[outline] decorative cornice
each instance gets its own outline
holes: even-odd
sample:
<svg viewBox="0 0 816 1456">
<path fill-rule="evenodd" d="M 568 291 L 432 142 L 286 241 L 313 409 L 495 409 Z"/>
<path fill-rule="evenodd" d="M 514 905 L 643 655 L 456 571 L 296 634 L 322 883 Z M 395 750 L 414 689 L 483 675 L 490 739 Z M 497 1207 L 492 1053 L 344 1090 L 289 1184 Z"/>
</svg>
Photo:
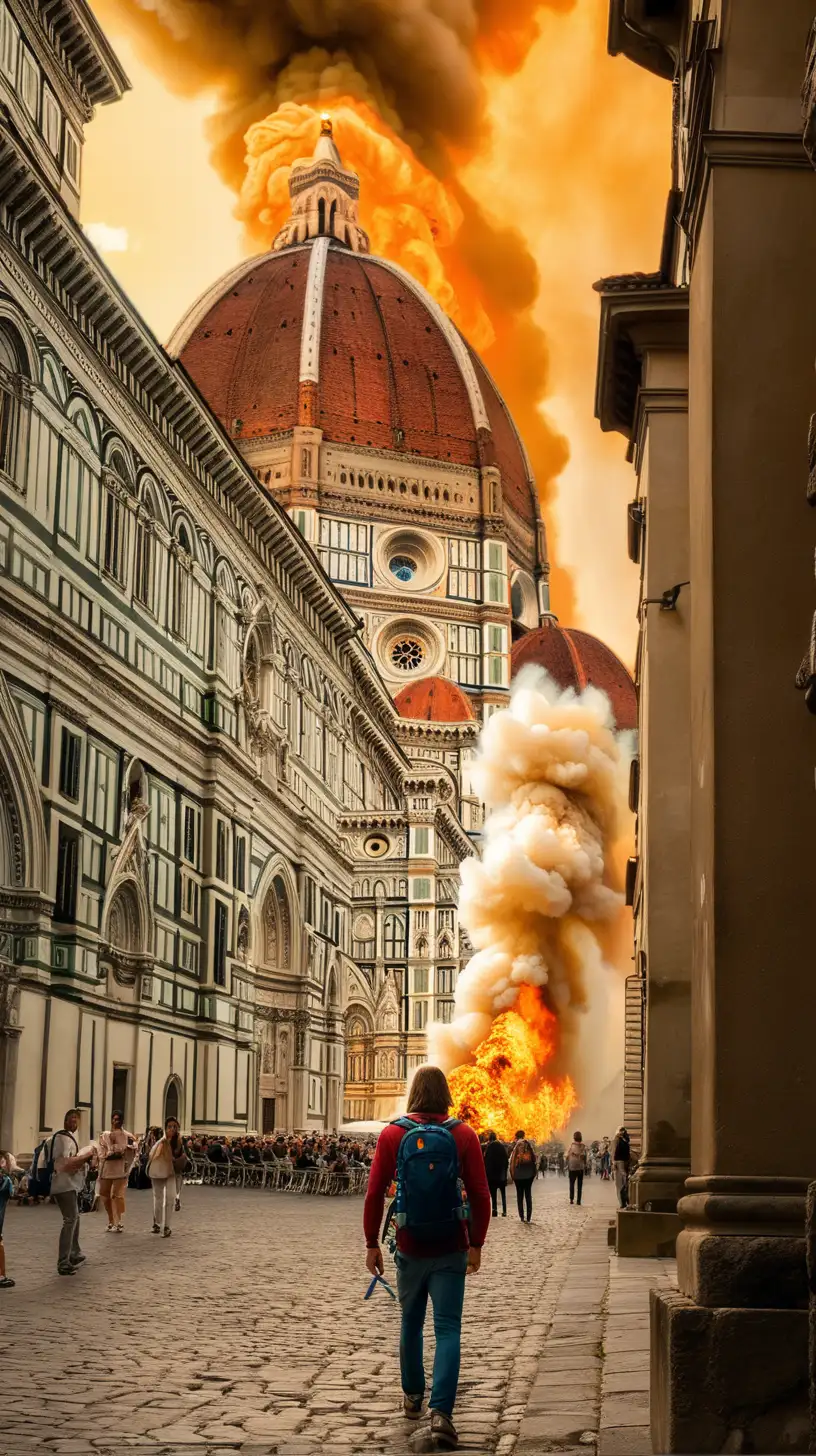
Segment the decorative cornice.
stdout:
<svg viewBox="0 0 816 1456">
<path fill-rule="evenodd" d="M 622 279 L 602 280 L 594 286 L 601 295 L 600 333 L 596 382 L 595 412 L 603 431 L 618 430 L 630 439 L 634 427 L 638 393 L 641 383 L 643 354 L 650 348 L 683 350 L 688 348 L 688 290 L 665 283 L 643 289 L 636 274 L 629 288 L 622 287 Z"/>
</svg>

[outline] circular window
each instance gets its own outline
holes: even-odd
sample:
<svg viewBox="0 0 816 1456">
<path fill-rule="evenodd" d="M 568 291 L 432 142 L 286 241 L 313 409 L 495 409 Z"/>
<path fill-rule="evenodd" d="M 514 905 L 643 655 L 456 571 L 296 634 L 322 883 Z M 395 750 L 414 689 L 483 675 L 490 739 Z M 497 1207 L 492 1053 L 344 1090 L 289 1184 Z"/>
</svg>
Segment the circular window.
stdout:
<svg viewBox="0 0 816 1456">
<path fill-rule="evenodd" d="M 391 662 L 399 671 L 410 672 L 420 667 L 425 657 L 425 650 L 423 645 L 418 639 L 409 637 L 400 637 L 391 645 L 390 654 Z"/>
<path fill-rule="evenodd" d="M 401 582 L 408 582 L 412 580 L 416 573 L 417 569 L 417 564 L 415 560 L 406 555 L 394 555 L 389 562 L 389 568 L 392 574 Z"/>
<path fill-rule="evenodd" d="M 374 834 L 365 840 L 363 848 L 366 854 L 370 857 L 376 858 L 383 857 L 388 851 L 390 847 L 390 843 L 384 835 Z"/>
</svg>

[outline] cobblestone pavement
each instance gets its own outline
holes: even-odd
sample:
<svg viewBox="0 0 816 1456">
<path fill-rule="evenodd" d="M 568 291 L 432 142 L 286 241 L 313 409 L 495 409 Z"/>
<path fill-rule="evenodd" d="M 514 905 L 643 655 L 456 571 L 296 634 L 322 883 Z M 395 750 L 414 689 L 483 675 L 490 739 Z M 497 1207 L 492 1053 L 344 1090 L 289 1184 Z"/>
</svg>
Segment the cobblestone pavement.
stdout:
<svg viewBox="0 0 816 1456">
<path fill-rule="evenodd" d="M 102 1212 L 82 1219 L 82 1241 L 88 1260 L 72 1280 L 55 1274 L 59 1213 L 52 1206 L 8 1210 L 5 1233 L 9 1270 L 17 1288 L 0 1293 L 0 1453 L 4 1456 L 33 1451 L 117 1453 L 135 1447 L 155 1453 L 240 1451 L 258 1456 L 331 1456 L 331 1452 L 405 1453 L 427 1449 L 426 1424 L 418 1431 L 401 1418 L 397 1363 L 398 1309 L 382 1288 L 366 1304 L 361 1227 L 362 1201 L 189 1186 L 170 1239 L 151 1237 L 150 1194 L 129 1192 L 125 1235 L 107 1235 Z M 600 1249 L 615 1200 L 610 1185 L 588 1180 L 584 1208 L 569 1207 L 565 1179 L 552 1177 L 536 1182 L 533 1225 L 520 1225 L 510 1187 L 507 1219 L 493 1219 L 480 1274 L 468 1280 L 463 1335 L 463 1365 L 456 1419 L 463 1450 L 507 1456 L 514 1450 L 562 1290 L 583 1296 L 567 1272 L 586 1244 L 594 1315 L 604 1297 L 608 1261 Z M 523 1449 L 585 1450 L 596 1443 L 600 1386 L 599 1329 L 582 1327 L 583 1384 L 594 1379 L 599 1398 L 577 1407 L 587 1427 Z M 556 1384 L 573 1383 L 568 1359 L 555 1373 Z"/>
</svg>

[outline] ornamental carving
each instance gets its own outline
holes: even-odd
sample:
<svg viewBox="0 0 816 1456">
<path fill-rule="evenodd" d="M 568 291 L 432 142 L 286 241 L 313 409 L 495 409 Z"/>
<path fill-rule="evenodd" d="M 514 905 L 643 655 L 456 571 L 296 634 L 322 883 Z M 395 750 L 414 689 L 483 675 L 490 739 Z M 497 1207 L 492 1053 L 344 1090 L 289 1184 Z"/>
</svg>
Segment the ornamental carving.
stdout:
<svg viewBox="0 0 816 1456">
<path fill-rule="evenodd" d="M 19 1001 L 20 979 L 19 970 L 12 965 L 0 962 L 0 1036 L 19 1036 Z"/>
</svg>

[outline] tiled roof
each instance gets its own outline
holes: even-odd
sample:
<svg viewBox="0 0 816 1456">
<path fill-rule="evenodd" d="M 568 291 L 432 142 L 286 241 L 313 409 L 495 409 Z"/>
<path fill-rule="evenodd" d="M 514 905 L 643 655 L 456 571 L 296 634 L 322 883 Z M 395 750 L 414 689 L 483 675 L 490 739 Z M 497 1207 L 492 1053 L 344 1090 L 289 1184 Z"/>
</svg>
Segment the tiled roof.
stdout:
<svg viewBox="0 0 816 1456">
<path fill-rule="evenodd" d="M 543 667 L 560 687 L 581 690 L 590 684 L 603 690 L 609 697 L 618 730 L 637 728 L 637 698 L 634 684 L 628 671 L 612 650 L 596 637 L 580 630 L 562 628 L 554 622 L 524 635 L 512 647 L 512 675 L 517 675 L 523 667 L 532 664 Z"/>
<path fill-rule="evenodd" d="M 429 677 L 408 684 L 396 694 L 394 701 L 400 716 L 406 719 L 450 723 L 474 720 L 475 715 L 467 697 L 458 685 L 442 677 Z"/>
<path fill-rule="evenodd" d="M 330 243 L 317 297 L 320 334 L 314 421 L 329 441 L 404 453 L 470 467 L 494 462 L 500 467 L 504 495 L 518 516 L 532 527 L 536 521 L 535 492 L 525 454 L 507 410 L 487 372 L 449 324 L 447 335 L 434 304 L 421 287 L 383 260 Z M 223 293 L 213 290 L 189 313 L 190 326 L 179 331 L 183 343 L 179 357 L 212 410 L 239 441 L 296 426 L 304 315 L 307 311 L 307 278 L 313 242 L 273 251 L 226 278 Z M 477 427 L 474 411 L 488 421 L 489 429 Z"/>
</svg>

